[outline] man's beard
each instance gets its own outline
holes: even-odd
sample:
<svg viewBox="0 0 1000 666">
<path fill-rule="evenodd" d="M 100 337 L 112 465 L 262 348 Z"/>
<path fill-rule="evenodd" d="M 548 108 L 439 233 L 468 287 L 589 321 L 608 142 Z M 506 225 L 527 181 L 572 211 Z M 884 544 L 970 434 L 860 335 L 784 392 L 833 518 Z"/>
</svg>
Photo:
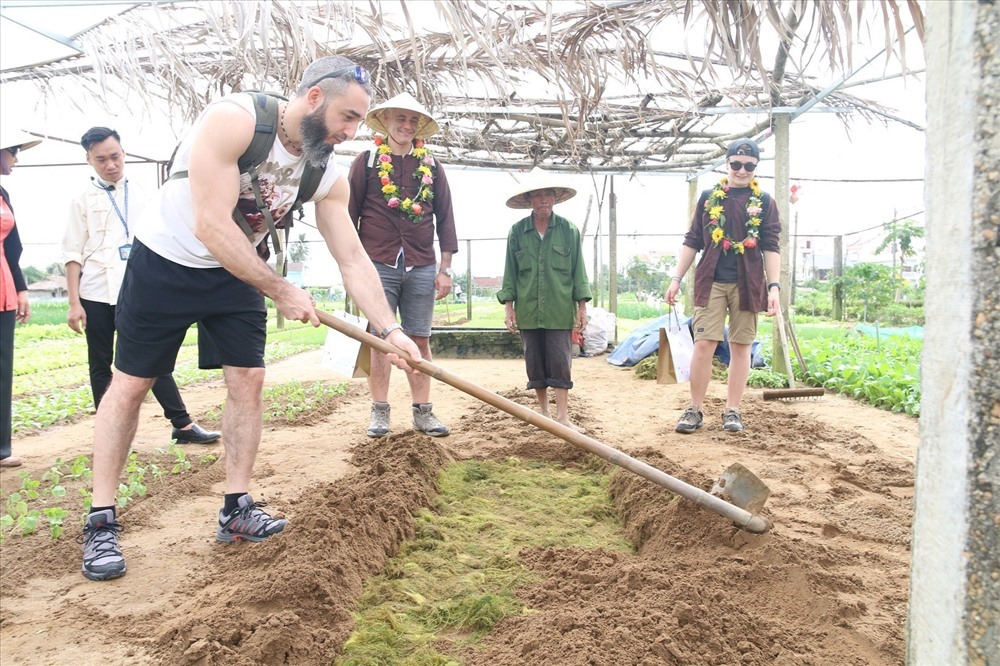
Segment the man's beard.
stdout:
<svg viewBox="0 0 1000 666">
<path fill-rule="evenodd" d="M 334 150 L 334 146 L 326 142 L 326 138 L 329 134 L 325 121 L 325 113 L 328 102 L 324 102 L 319 108 L 303 117 L 300 126 L 302 137 L 302 148 L 303 156 L 310 165 L 317 168 L 324 168 Z"/>
</svg>

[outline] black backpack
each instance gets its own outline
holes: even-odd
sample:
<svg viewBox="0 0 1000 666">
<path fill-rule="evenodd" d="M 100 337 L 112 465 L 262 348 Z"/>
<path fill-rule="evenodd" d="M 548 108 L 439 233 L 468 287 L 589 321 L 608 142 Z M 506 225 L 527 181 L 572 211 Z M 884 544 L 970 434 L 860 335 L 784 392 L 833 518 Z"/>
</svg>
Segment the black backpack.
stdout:
<svg viewBox="0 0 1000 666">
<path fill-rule="evenodd" d="M 325 172 L 325 167 L 317 168 L 307 162 L 300 181 L 296 199 L 286 215 L 276 224 L 262 198 L 259 185 L 258 170 L 269 154 L 277 132 L 280 101 L 288 101 L 285 97 L 272 92 L 252 91 L 247 93 L 253 95 L 256 120 L 255 133 L 248 147 L 237 161 L 240 174 L 249 173 L 258 210 L 266 222 L 271 240 L 276 252 L 277 272 L 283 275 L 284 261 L 284 249 L 277 232 L 277 228 L 289 229 L 293 224 L 293 214 L 297 211 L 301 220 L 303 213 L 302 204 L 314 195 Z M 253 231 L 238 207 L 233 209 L 233 218 L 248 237 L 252 237 Z M 266 259 L 269 254 L 265 238 L 257 248 L 260 255 Z M 168 180 L 186 178 L 189 173 L 185 170 L 170 174 Z M 179 143 L 167 164 L 168 173 L 172 166 Z"/>
</svg>

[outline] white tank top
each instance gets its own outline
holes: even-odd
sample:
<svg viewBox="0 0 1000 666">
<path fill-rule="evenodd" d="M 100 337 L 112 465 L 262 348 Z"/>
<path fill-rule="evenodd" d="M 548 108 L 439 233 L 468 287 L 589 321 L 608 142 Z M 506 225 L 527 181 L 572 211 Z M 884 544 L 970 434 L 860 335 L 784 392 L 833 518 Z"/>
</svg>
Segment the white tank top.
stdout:
<svg viewBox="0 0 1000 666">
<path fill-rule="evenodd" d="M 165 182 L 152 203 L 146 207 L 142 220 L 137 229 L 136 236 L 141 242 L 159 255 L 176 263 L 193 268 L 217 268 L 222 266 L 194 234 L 195 219 L 189 178 L 179 178 Z M 295 199 L 306 162 L 303 157 L 293 155 L 284 148 L 276 134 L 275 140 L 267 157 L 258 170 L 261 195 L 276 222 L 288 212 Z M 255 247 L 267 233 L 267 226 L 256 207 L 249 174 L 241 174 L 238 206 L 256 233 L 246 241 Z M 332 153 L 327 168 L 310 202 L 322 200 L 345 171 L 335 161 Z M 190 158 L 192 131 L 182 140 L 174 159 L 173 171 L 187 170 Z M 239 93 L 218 100 L 212 104 L 229 103 L 237 105 L 255 119 L 252 95 Z"/>
</svg>

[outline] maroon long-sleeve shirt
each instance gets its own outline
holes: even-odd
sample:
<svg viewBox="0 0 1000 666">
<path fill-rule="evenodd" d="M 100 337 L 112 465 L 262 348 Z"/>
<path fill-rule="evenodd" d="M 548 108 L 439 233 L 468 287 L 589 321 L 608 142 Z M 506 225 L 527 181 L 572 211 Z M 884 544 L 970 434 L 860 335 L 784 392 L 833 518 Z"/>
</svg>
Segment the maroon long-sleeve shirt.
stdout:
<svg viewBox="0 0 1000 666">
<path fill-rule="evenodd" d="M 352 164 L 348 175 L 350 187 L 349 213 L 365 249 L 372 260 L 395 267 L 399 253 L 402 248 L 406 268 L 435 264 L 434 236 L 436 229 L 440 251 L 456 253 L 458 249 L 450 189 L 443 166 L 435 158 L 434 195 L 432 202 L 422 202 L 424 210 L 416 223 L 400 208 L 390 208 L 382 192 L 377 168 L 368 166 L 369 152 L 359 154 Z M 415 196 L 421 181 L 413 176 L 421 162 L 412 155 L 392 155 L 392 180 L 401 190 L 400 199 Z"/>
<path fill-rule="evenodd" d="M 776 202 L 767 194 L 763 207 L 757 248 L 745 250 L 745 254 L 737 255 L 738 288 L 741 311 L 759 312 L 767 310 L 767 294 L 763 256 L 764 251 L 780 252 L 779 238 L 781 227 Z M 683 244 L 701 252 L 702 256 L 696 267 L 694 293 L 695 307 L 707 307 L 715 276 L 716 266 L 724 250 L 712 241 L 707 225 L 710 220 L 704 206 L 711 190 L 705 190 L 701 195 Z M 741 240 L 747 237 L 747 218 L 746 207 L 750 194 L 750 188 L 731 188 L 723 202 L 726 221 L 726 233 L 734 239 Z"/>
</svg>

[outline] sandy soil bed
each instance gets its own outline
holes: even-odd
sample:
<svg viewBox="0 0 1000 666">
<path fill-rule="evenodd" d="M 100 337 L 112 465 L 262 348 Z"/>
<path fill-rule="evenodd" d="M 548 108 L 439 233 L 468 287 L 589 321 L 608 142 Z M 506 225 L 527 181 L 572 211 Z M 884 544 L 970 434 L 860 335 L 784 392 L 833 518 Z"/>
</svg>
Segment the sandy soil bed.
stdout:
<svg viewBox="0 0 1000 666">
<path fill-rule="evenodd" d="M 724 386 L 712 385 L 704 428 L 691 436 L 675 435 L 673 425 L 687 401 L 687 386 L 661 386 L 595 358 L 576 359 L 571 414 L 593 437 L 704 489 L 732 462 L 742 462 L 768 483 L 773 493 L 764 510 L 775 528 L 760 537 L 736 530 L 725 520 L 621 470 L 613 475 L 612 494 L 637 555 L 590 550 L 526 549 L 520 555 L 543 581 L 519 592 L 534 613 L 504 621 L 479 650 L 461 655 L 466 665 L 551 664 L 778 664 L 902 664 L 917 421 L 833 396 L 811 401 L 763 402 L 759 391 L 749 391 L 744 403 L 745 433 L 733 435 L 721 431 Z M 412 515 L 432 497 L 435 472 L 451 460 L 514 455 L 551 460 L 582 461 L 581 451 L 439 382 L 434 387 L 435 412 L 453 427 L 452 437 L 434 440 L 410 430 L 405 378 L 398 371 L 393 378 L 394 429 L 388 440 L 366 438 L 368 400 L 362 379 L 329 415 L 279 430 L 266 428 L 252 492 L 292 522 L 281 536 L 257 545 L 215 543 L 214 532 L 224 472 L 222 464 L 196 465 L 196 471 L 150 484 L 150 493 L 121 513 L 129 574 L 115 581 L 92 583 L 81 577 L 75 526 L 56 543 L 45 534 L 5 541 L 0 572 L 0 663 L 14 665 L 209 664 L 329 664 L 352 629 L 349 613 L 364 584 L 412 533 Z M 16 452 L 36 476 L 61 458 L 90 452 L 93 422 L 91 418 L 14 442 Z M 521 361 L 448 360 L 439 361 L 449 372 L 518 401 L 528 400 Z M 333 378 L 320 367 L 318 352 L 293 358 L 269 368 L 268 383 Z M 169 427 L 149 401 L 144 410 L 134 448 L 147 452 L 167 444 Z M 208 383 L 183 391 L 195 416 L 217 407 L 225 395 L 221 383 Z M 3 498 L 21 484 L 15 469 L 0 472 Z M 222 453 L 220 443 L 202 449 Z"/>
</svg>

